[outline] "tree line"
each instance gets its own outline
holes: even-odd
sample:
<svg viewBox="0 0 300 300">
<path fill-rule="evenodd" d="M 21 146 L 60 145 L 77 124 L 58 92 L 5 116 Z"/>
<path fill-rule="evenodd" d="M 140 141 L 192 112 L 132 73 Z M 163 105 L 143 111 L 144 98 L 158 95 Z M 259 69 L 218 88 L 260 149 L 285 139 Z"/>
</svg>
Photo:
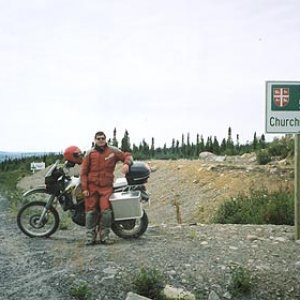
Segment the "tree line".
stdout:
<svg viewBox="0 0 300 300">
<path fill-rule="evenodd" d="M 244 153 L 247 153 L 264 149 L 268 146 L 264 134 L 258 137 L 255 131 L 252 142 L 241 144 L 239 140 L 239 135 L 237 134 L 235 140 L 232 136 L 232 130 L 229 126 L 227 137 L 223 138 L 221 142 L 219 142 L 216 136 L 210 136 L 204 139 L 203 135 L 197 134 L 196 141 L 192 141 L 189 133 L 181 135 L 181 139 L 179 140 L 173 138 L 170 147 L 168 148 L 166 142 L 163 147 L 156 147 L 154 136 L 151 140 L 151 144 L 149 144 L 143 139 L 139 145 L 131 144 L 128 130 L 126 130 L 120 144 L 117 139 L 117 132 L 116 127 L 113 132 L 113 138 L 108 140 L 108 143 L 119 148 L 123 151 L 131 151 L 135 159 L 179 159 L 183 158 L 190 159 L 197 159 L 202 151 L 208 151 L 217 155 L 240 155 Z"/>
<path fill-rule="evenodd" d="M 208 151 L 217 155 L 241 155 L 245 153 L 257 152 L 258 163 L 263 164 L 270 162 L 272 156 L 283 158 L 294 155 L 294 141 L 291 135 L 286 135 L 281 138 L 276 138 L 271 142 L 266 142 L 264 135 L 258 136 L 254 133 L 252 141 L 245 144 L 239 143 L 239 134 L 234 140 L 232 136 L 232 130 L 229 126 L 227 137 L 220 142 L 215 138 L 210 136 L 204 139 L 202 135 L 197 134 L 195 142 L 192 142 L 189 134 L 181 136 L 181 140 L 172 139 L 170 148 L 165 143 L 163 147 L 156 147 L 154 138 L 151 139 L 151 144 L 148 144 L 144 139 L 137 145 L 133 144 L 131 145 L 129 133 L 126 129 L 120 144 L 117 138 L 117 132 L 116 127 L 113 132 L 113 138 L 108 140 L 109 144 L 119 148 L 123 151 L 127 151 L 131 152 L 135 160 L 160 159 L 198 159 L 200 153 L 204 151 Z M 30 173 L 30 163 L 33 161 L 45 162 L 46 167 L 52 164 L 58 159 L 63 160 L 63 153 L 46 153 L 39 156 L 25 157 L 14 159 L 8 159 L 0 162 L 0 174 L 9 171 L 18 169 L 24 173 L 23 175 Z M 0 175 L 0 185 L 2 180 Z"/>
</svg>

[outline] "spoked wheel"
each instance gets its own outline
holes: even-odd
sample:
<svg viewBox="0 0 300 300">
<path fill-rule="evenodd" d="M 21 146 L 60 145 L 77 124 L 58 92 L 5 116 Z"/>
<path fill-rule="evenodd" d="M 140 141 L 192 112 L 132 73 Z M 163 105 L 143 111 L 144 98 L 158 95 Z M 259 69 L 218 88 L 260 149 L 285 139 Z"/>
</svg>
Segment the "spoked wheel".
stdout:
<svg viewBox="0 0 300 300">
<path fill-rule="evenodd" d="M 137 219 L 120 221 L 114 221 L 111 228 L 115 234 L 121 238 L 128 239 L 138 238 L 147 230 L 148 224 L 148 217 L 145 211 L 143 211 L 143 215 L 141 218 Z"/>
<path fill-rule="evenodd" d="M 30 237 L 48 237 L 54 233 L 58 229 L 59 223 L 59 215 L 56 209 L 52 206 L 47 210 L 43 218 L 41 217 L 45 207 L 46 202 L 40 201 L 34 201 L 28 203 L 22 207 L 18 213 L 17 218 L 17 224 L 21 231 L 25 234 Z"/>
</svg>

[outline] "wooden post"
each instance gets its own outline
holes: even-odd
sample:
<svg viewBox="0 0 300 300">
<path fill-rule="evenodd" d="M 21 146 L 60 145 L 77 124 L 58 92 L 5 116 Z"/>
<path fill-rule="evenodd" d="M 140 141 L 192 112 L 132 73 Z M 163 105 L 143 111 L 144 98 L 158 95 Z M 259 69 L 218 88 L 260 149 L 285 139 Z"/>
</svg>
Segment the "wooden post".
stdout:
<svg viewBox="0 0 300 300">
<path fill-rule="evenodd" d="M 300 171 L 300 153 L 299 155 L 300 147 L 300 136 L 299 134 L 295 134 L 294 143 L 295 143 L 294 152 L 295 150 L 294 157 L 295 162 L 294 169 L 295 174 L 294 177 L 294 208 L 295 210 L 294 215 L 295 235 L 295 240 L 299 240 L 300 238 L 300 187 L 300 183 L 299 179 Z"/>
</svg>

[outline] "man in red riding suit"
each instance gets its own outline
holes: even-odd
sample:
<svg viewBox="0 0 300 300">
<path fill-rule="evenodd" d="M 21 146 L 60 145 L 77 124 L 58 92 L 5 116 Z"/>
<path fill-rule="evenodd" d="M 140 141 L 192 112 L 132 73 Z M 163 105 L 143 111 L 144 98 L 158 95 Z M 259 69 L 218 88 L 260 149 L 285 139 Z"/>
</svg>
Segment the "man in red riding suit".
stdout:
<svg viewBox="0 0 300 300">
<path fill-rule="evenodd" d="M 109 199 L 113 191 L 114 171 L 118 160 L 123 162 L 122 172 L 125 174 L 129 171 L 129 167 L 133 162 L 133 158 L 129 152 L 123 152 L 117 148 L 108 145 L 106 141 L 106 135 L 101 130 L 94 135 L 94 147 L 86 153 L 81 166 L 80 179 L 81 177 L 81 186 L 85 200 L 86 222 L 86 245 L 92 245 L 96 243 L 96 230 L 99 220 L 99 210 L 101 213 L 100 218 L 101 222 L 100 227 L 100 241 L 107 244 L 111 241 L 108 239 L 112 220 L 112 211 L 111 211 Z"/>
</svg>

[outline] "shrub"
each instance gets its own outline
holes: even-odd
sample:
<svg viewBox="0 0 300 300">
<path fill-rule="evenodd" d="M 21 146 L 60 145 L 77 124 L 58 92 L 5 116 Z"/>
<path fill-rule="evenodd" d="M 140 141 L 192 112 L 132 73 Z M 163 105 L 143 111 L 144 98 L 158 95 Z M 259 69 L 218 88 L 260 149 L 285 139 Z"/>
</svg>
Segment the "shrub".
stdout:
<svg viewBox="0 0 300 300">
<path fill-rule="evenodd" d="M 164 275 L 158 270 L 154 268 L 149 268 L 147 269 L 143 267 L 134 276 L 132 283 L 132 288 L 134 292 L 142 296 L 144 296 L 154 300 L 163 300 L 164 296 L 162 295 L 162 291 L 165 285 L 165 280 L 166 282 Z"/>
<path fill-rule="evenodd" d="M 242 266 L 234 264 L 233 264 L 229 266 L 230 278 L 230 280 L 228 285 L 228 289 L 230 293 L 234 296 L 240 295 L 241 294 L 245 294 L 249 292 L 252 285 L 252 276 L 250 270 Z"/>
<path fill-rule="evenodd" d="M 289 194 L 282 192 L 279 193 L 273 193 L 267 202 L 262 213 L 263 213 L 263 218 L 266 224 L 271 224 L 280 225 L 284 224 L 289 225 L 294 225 L 294 199 L 292 194 Z"/>
<path fill-rule="evenodd" d="M 272 143 L 269 144 L 268 150 L 271 156 L 278 156 L 282 158 L 286 158 L 289 155 L 293 155 L 294 151 L 294 141 L 292 137 L 290 136 L 286 136 L 280 139 L 274 139 Z"/>
<path fill-rule="evenodd" d="M 257 151 L 256 155 L 257 161 L 259 165 L 264 165 L 270 162 L 271 161 L 271 157 L 267 149 L 262 149 L 258 151 Z"/>
<path fill-rule="evenodd" d="M 71 296 L 79 300 L 88 300 L 91 296 L 92 295 L 91 290 L 87 283 L 84 281 L 80 281 L 76 283 L 71 287 L 69 292 Z"/>
<path fill-rule="evenodd" d="M 230 224 L 269 224 L 280 225 L 284 224 L 289 225 L 293 225 L 294 215 L 294 203 L 293 194 L 289 191 L 283 189 L 275 192 L 259 191 L 251 190 L 249 195 L 240 194 L 238 197 L 230 199 L 221 204 L 212 220 L 213 223 Z"/>
</svg>

